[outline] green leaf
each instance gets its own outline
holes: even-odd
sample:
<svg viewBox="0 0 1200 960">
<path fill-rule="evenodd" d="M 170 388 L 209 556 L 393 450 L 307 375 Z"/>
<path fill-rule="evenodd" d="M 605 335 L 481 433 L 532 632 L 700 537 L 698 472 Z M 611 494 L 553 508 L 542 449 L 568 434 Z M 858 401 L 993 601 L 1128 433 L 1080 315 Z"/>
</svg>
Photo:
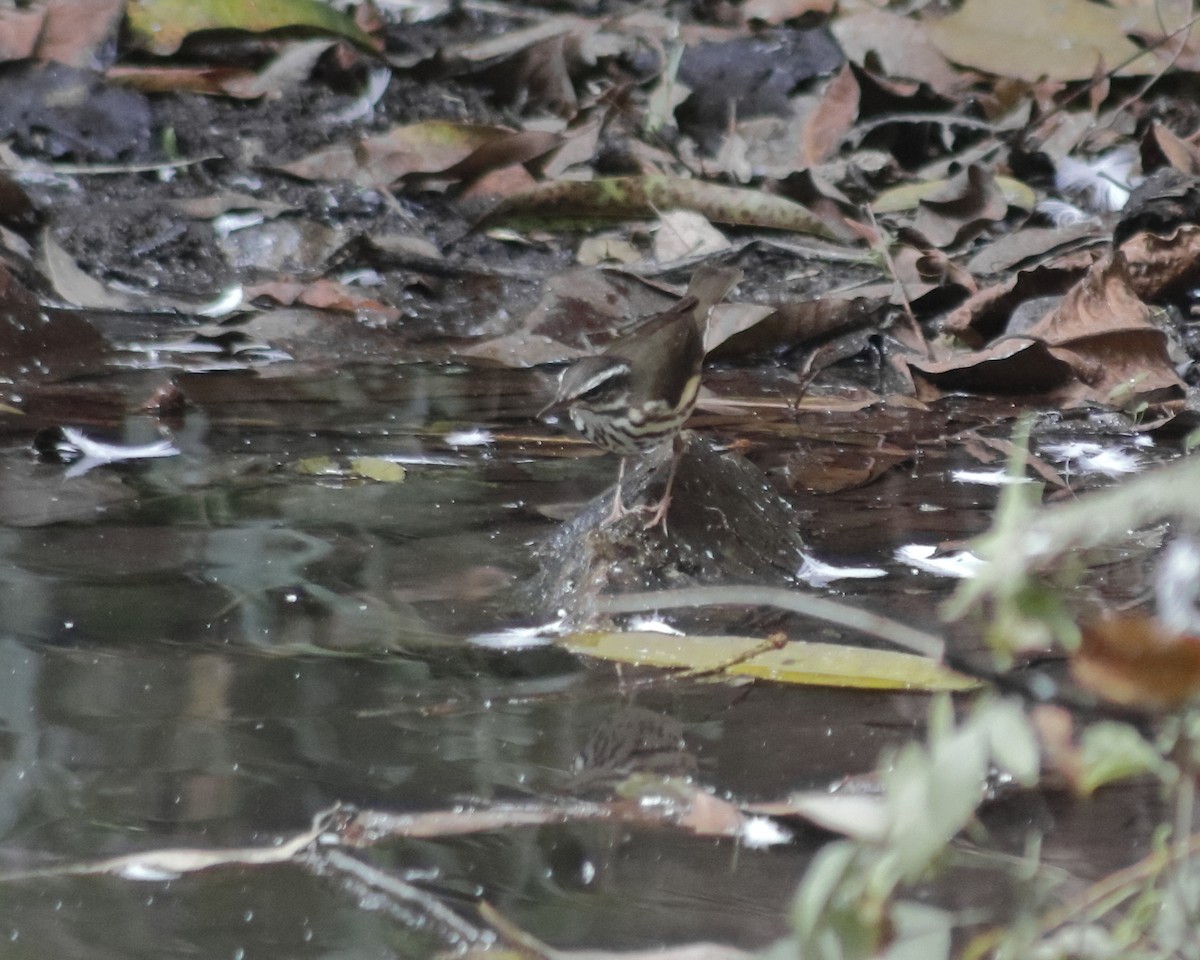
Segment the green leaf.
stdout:
<svg viewBox="0 0 1200 960">
<path fill-rule="evenodd" d="M 357 457 L 350 460 L 351 471 L 354 475 L 379 482 L 395 483 L 402 482 L 406 477 L 406 470 L 402 465 L 386 459 L 377 457 Z"/>
<path fill-rule="evenodd" d="M 653 632 L 597 632 L 572 634 L 560 640 L 561 645 L 574 652 L 594 657 L 640 665 L 718 673 L 733 677 L 750 677 L 794 684 L 869 689 L 924 691 L 957 691 L 975 688 L 976 681 L 951 671 L 932 660 L 911 654 L 832 644 L 791 641 L 776 649 L 758 638 L 731 636 L 675 636 Z"/>
<path fill-rule="evenodd" d="M 337 463 L 331 456 L 317 456 L 302 459 L 296 462 L 294 468 L 297 473 L 309 476 L 339 476 L 343 474 Z"/>
<path fill-rule="evenodd" d="M 1013 700 L 1003 700 L 989 703 L 979 711 L 979 718 L 988 736 L 991 756 L 997 764 L 1011 774 L 1022 784 L 1029 786 L 1036 784 L 1040 771 L 1040 748 L 1038 738 L 1026 712 L 1018 702 Z"/>
<path fill-rule="evenodd" d="M 858 844 L 848 841 L 826 844 L 809 865 L 795 899 L 792 912 L 792 924 L 800 942 L 801 956 L 808 960 L 831 958 L 835 960 L 862 960 L 874 956 L 879 942 L 884 939 L 882 915 L 871 908 L 877 904 L 864 899 L 866 874 L 871 862 Z"/>
<path fill-rule="evenodd" d="M 345 480 L 362 479 L 390 483 L 397 483 L 406 480 L 406 471 L 403 466 L 385 458 L 363 456 L 342 460 L 327 456 L 317 456 L 296 461 L 293 469 L 301 475 L 337 478 Z"/>
<path fill-rule="evenodd" d="M 1079 790 L 1088 795 L 1101 786 L 1112 782 L 1146 774 L 1168 777 L 1174 768 L 1129 724 L 1108 721 L 1091 724 L 1082 732 L 1080 756 L 1083 767 L 1079 781 Z"/>
<path fill-rule="evenodd" d="M 904 901 L 893 905 L 890 914 L 893 925 L 893 940 L 881 956 L 881 960 L 943 960 L 951 955 L 951 933 L 955 925 L 953 913 L 919 903 Z"/>
<path fill-rule="evenodd" d="M 921 201 L 937 193 L 950 182 L 950 178 L 940 180 L 922 181 L 900 185 L 881 192 L 871 203 L 872 210 L 877 214 L 899 212 L 915 209 Z M 1010 206 L 1030 211 L 1036 206 L 1037 196 L 1031 188 L 1022 182 L 1010 177 L 1000 175 L 994 178 L 995 183 Z"/>
<path fill-rule="evenodd" d="M 367 50 L 378 50 L 377 42 L 357 26 L 351 19 L 320 0 L 259 0 L 249 3 L 244 0 L 131 0 L 126 7 L 127 25 L 135 46 L 158 55 L 174 54 L 188 35 L 202 30 L 235 29 L 258 33 L 287 28 L 304 28 L 344 38 Z"/>
</svg>

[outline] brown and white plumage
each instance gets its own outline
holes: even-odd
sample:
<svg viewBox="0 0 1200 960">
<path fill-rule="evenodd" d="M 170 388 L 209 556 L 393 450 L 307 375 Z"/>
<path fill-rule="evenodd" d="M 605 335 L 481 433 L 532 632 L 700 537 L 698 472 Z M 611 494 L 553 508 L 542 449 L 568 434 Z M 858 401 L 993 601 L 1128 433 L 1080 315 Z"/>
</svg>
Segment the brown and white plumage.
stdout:
<svg viewBox="0 0 1200 960">
<path fill-rule="evenodd" d="M 695 273 L 683 298 L 670 309 L 645 321 L 630 333 L 614 341 L 600 354 L 580 359 L 564 371 L 555 399 L 546 410 L 565 408 L 575 428 L 588 442 L 623 456 L 612 517 L 626 513 L 619 500 L 626 458 L 648 452 L 674 439 L 694 407 L 700 384 L 707 320 L 713 308 L 741 278 L 741 271 L 727 267 L 703 267 Z M 655 523 L 662 519 L 669 497 L 670 481 Z"/>
</svg>

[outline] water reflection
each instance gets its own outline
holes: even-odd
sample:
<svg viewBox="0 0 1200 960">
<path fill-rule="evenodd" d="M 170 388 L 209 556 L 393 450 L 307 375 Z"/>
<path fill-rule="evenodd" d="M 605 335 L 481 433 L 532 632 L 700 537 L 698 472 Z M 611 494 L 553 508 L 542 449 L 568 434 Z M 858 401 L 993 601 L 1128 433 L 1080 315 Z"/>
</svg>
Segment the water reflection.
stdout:
<svg viewBox="0 0 1200 960">
<path fill-rule="evenodd" d="M 192 405 L 172 432 L 181 457 L 101 468 L 67 479 L 63 465 L 38 461 L 20 436 L 0 456 L 0 869 L 25 870 L 166 847 L 263 845 L 300 830 L 335 801 L 401 812 L 563 796 L 606 723 L 626 710 L 650 711 L 674 732 L 648 753 L 686 756 L 701 783 L 743 799 L 767 799 L 869 770 L 882 749 L 913 736 L 927 712 L 923 697 L 674 681 L 582 661 L 551 647 L 488 650 L 465 639 L 531 617 L 516 587 L 535 570 L 529 546 L 553 527 L 534 507 L 593 497 L 612 480 L 609 463 L 539 457 L 528 423 L 537 381 L 529 375 L 415 367 L 303 376 L 220 373 L 183 378 Z M 809 857 L 826 837 L 803 828 L 791 846 L 762 852 L 669 829 L 575 823 L 504 830 L 444 840 L 394 840 L 359 854 L 366 864 L 421 881 L 465 917 L 479 895 L 554 946 L 630 947 L 709 939 L 757 948 L 785 931 L 787 901 Z M 431 931 L 408 927 L 336 875 L 280 865 L 217 869 L 154 883 L 109 876 L 46 876 L 4 883 L 0 898 L 0 956 L 6 958 L 321 957 L 428 956 L 440 940 Z M 921 523 L 946 538 L 979 530 L 991 501 L 958 488 L 934 515 L 895 507 L 928 499 L 941 482 L 935 471 L 806 505 L 819 551 L 887 564 L 898 528 Z M 852 585 L 861 598 L 919 626 L 931 626 L 943 586 L 906 576 Z M 370 481 L 338 466 L 340 457 L 384 456 L 410 465 L 402 482 Z M 158 424 L 136 418 L 88 428 L 125 442 L 148 442 Z M 498 438 L 491 446 L 449 446 L 445 434 L 482 424 Z M 314 474 L 296 466 L 313 457 L 335 458 L 333 470 Z"/>
</svg>

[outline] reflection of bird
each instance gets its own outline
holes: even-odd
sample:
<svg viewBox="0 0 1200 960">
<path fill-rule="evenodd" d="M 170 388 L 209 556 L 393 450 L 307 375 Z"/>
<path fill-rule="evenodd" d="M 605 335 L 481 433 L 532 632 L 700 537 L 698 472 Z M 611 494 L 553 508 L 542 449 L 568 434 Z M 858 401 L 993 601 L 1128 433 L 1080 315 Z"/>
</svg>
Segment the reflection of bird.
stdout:
<svg viewBox="0 0 1200 960">
<path fill-rule="evenodd" d="M 651 451 L 674 439 L 693 409 L 699 389 L 704 352 L 704 335 L 710 311 L 742 277 L 741 271 L 727 267 L 701 267 L 692 278 L 685 296 L 670 309 L 649 319 L 627 335 L 617 339 L 600 354 L 580 359 L 564 371 L 555 399 L 542 413 L 565 407 L 575 428 L 588 441 L 622 457 L 610 522 L 631 513 L 621 503 L 621 487 L 627 458 Z M 649 528 L 665 520 L 676 464 L 673 459 L 664 497 L 650 512 Z"/>
<path fill-rule="evenodd" d="M 696 773 L 698 765 L 685 740 L 683 725 L 676 718 L 636 706 L 626 706 L 598 722 L 576 760 L 567 788 L 573 793 L 582 794 L 609 789 L 633 774 L 642 773 L 664 776 L 688 776 Z"/>
</svg>

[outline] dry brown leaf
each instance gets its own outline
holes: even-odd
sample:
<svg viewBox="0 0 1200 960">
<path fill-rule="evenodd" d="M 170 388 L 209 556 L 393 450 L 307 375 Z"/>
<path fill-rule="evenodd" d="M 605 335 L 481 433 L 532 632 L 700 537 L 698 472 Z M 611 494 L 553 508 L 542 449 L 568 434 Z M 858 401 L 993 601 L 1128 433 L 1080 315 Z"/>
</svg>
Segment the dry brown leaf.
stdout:
<svg viewBox="0 0 1200 960">
<path fill-rule="evenodd" d="M 558 134 L 535 130 L 523 130 L 489 139 L 482 143 L 463 159 L 444 169 L 434 169 L 425 174 L 433 178 L 457 181 L 470 181 L 488 172 L 531 161 L 544 155 L 562 144 L 562 139 Z"/>
<path fill-rule="evenodd" d="M 328 279 L 320 279 L 310 282 L 277 280 L 245 288 L 244 295 L 248 302 L 260 296 L 266 296 L 283 305 L 301 304 L 317 308 L 353 312 L 367 311 L 376 319 L 394 321 L 400 317 L 400 311 L 394 307 L 363 295 L 352 288 Z"/>
<path fill-rule="evenodd" d="M 304 179 L 347 180 L 365 187 L 384 187 L 407 175 L 443 171 L 458 163 L 486 144 L 512 135 L 514 131 L 505 127 L 459 123 L 451 121 L 431 120 L 397 127 L 386 133 L 365 138 L 358 144 L 337 144 L 314 152 L 280 167 L 285 172 Z"/>
<path fill-rule="evenodd" d="M 1099 60 L 1114 65 L 1129 64 L 1116 71 L 1120 75 L 1154 74 L 1160 67 L 1153 56 L 1136 57 L 1141 50 L 1126 35 L 1140 28 L 1157 30 L 1157 18 L 1152 11 L 1120 11 L 1084 0 L 1057 0 L 1052 4 L 1039 0 L 1008 0 L 1002 4 L 989 0 L 967 0 L 957 11 L 928 25 L 928 33 L 935 46 L 952 61 L 1001 76 L 1021 78 L 1033 82 L 1045 77 L 1058 81 L 1091 80 Z"/>
<path fill-rule="evenodd" d="M 859 488 L 877 479 L 893 467 L 910 459 L 914 451 L 888 444 L 881 439 L 875 444 L 870 446 L 845 443 L 829 444 L 804 444 L 784 460 L 784 475 L 790 490 L 826 494 Z"/>
<path fill-rule="evenodd" d="M 1183 173 L 1193 176 L 1200 174 L 1200 150 L 1194 142 L 1182 139 L 1160 123 L 1155 122 L 1142 141 L 1141 148 L 1143 169 L 1153 169 L 1161 164 L 1147 162 L 1160 158 L 1173 168 Z"/>
<path fill-rule="evenodd" d="M 1196 283 L 1200 276 L 1200 225 L 1186 224 L 1168 234 L 1160 236 L 1152 233 L 1138 233 L 1121 243 L 1119 253 L 1127 263 L 1128 282 L 1132 290 L 1143 299 L 1153 301 L 1162 297 L 1165 292 L 1183 285 Z"/>
<path fill-rule="evenodd" d="M 692 257 L 715 254 L 730 247 L 730 241 L 700 213 L 687 210 L 664 211 L 654 235 L 653 249 L 655 260 L 661 264 Z"/>
<path fill-rule="evenodd" d="M 1025 227 L 1002 236 L 981 249 L 967 262 L 966 269 L 974 275 L 1000 274 L 1021 266 L 1030 267 L 1049 257 L 1102 242 L 1107 243 L 1110 238 L 1109 231 L 1096 221 L 1060 227 Z"/>
<path fill-rule="evenodd" d="M 1029 336 L 1043 340 L 1057 357 L 1071 364 L 1078 379 L 1088 388 L 1088 398 L 1106 403 L 1126 403 L 1132 397 L 1152 398 L 1156 402 L 1164 400 L 1182 400 L 1186 390 L 1168 354 L 1166 334 L 1154 323 L 1154 311 L 1137 295 L 1128 260 L 1122 250 L 1094 265 L 1080 282 L 1063 299 L 1057 308 L 1027 331 Z M 1142 235 L 1129 243 L 1147 237 Z"/>
<path fill-rule="evenodd" d="M 877 59 L 887 77 L 923 82 L 935 91 L 944 95 L 953 95 L 969 82 L 969 78 L 951 66 L 929 38 L 925 22 L 881 10 L 860 10 L 833 20 L 831 27 L 848 59 L 862 66 L 869 54 Z"/>
<path fill-rule="evenodd" d="M 570 14 L 545 20 L 523 29 L 507 30 L 478 42 L 474 42 L 445 50 L 442 55 L 449 64 L 458 61 L 479 64 L 509 56 L 547 39 L 574 31 L 595 29 L 594 22 Z"/>
<path fill-rule="evenodd" d="M 1123 705 L 1158 710 L 1169 710 L 1179 708 L 1200 693 L 1200 638 L 1175 634 L 1154 618 L 1141 615 L 1122 615 L 1083 625 L 1081 648 L 1072 657 L 1070 663 L 1072 672 L 1078 682 L 1109 700 Z"/>
<path fill-rule="evenodd" d="M 0 10 L 0 62 L 28 59 L 33 57 L 46 15 L 46 10 L 38 8 L 21 10 L 6 6 Z"/>
<path fill-rule="evenodd" d="M 966 241 L 986 228 L 989 224 L 1003 220 L 1007 214 L 1009 204 L 993 174 L 977 164 L 972 164 L 967 170 L 948 181 L 936 191 L 920 199 L 914 219 L 914 227 L 936 247 L 952 246 Z"/>
<path fill-rule="evenodd" d="M 965 341 L 969 346 L 979 347 L 1005 332 L 1015 310 L 1023 303 L 1037 298 L 1061 296 L 1082 277 L 1093 261 L 1092 257 L 1085 254 L 1018 272 L 1016 276 L 1002 283 L 982 289 L 949 314 L 942 323 L 943 331 Z"/>
<path fill-rule="evenodd" d="M 853 126 L 858 116 L 860 92 L 853 70 L 848 65 L 843 67 L 826 88 L 817 105 L 809 114 L 803 127 L 802 140 L 802 152 L 804 164 L 811 166 L 824 162 L 837 152 L 845 135 Z"/>
<path fill-rule="evenodd" d="M 1085 403 L 1099 403 L 1129 408 L 1139 403 L 1156 404 L 1158 417 L 1171 417 L 1187 392 L 1170 359 L 1166 334 L 1155 324 L 1155 313 L 1142 298 L 1162 291 L 1162 277 L 1181 270 L 1181 238 L 1200 241 L 1200 229 L 1182 229 L 1169 239 L 1141 233 L 1128 242 L 1139 263 L 1132 265 L 1124 249 L 1093 264 L 1048 314 L 1019 332 L 976 352 L 909 364 L 923 379 L 923 400 L 933 396 L 929 388 L 992 393 L 1052 392 L 1057 403 L 1067 407 Z M 957 319 L 977 324 L 984 309 L 1011 303 L 1012 287 L 984 290 Z M 1007 315 L 1000 309 L 995 318 L 1007 323 Z"/>
<path fill-rule="evenodd" d="M 197 66 L 193 67 L 148 65 L 144 66 L 122 65 L 109 68 L 105 75 L 111 80 L 145 93 L 187 93 L 208 95 L 231 94 L 226 88 L 227 83 L 241 81 L 252 82 L 256 77 L 255 72 L 244 68 Z"/>
<path fill-rule="evenodd" d="M 43 61 L 52 61 L 86 69 L 101 67 L 100 57 L 103 47 L 113 38 L 124 13 L 125 5 L 121 0 L 49 0 L 43 5 L 45 18 L 36 47 L 36 58 Z"/>
<path fill-rule="evenodd" d="M 835 7 L 835 0 L 748 0 L 740 8 L 743 18 L 748 21 L 757 20 L 773 25 L 778 25 L 810 13 L 829 15 Z"/>
<path fill-rule="evenodd" d="M 737 318 L 741 323 L 728 325 L 721 323 L 710 329 L 710 349 L 714 359 L 725 359 L 784 348 L 790 348 L 820 340 L 825 341 L 840 334 L 864 329 L 871 323 L 880 304 L 877 300 L 853 298 L 805 301 L 782 304 L 764 314 L 760 305 L 744 305 L 752 311 Z M 760 313 L 758 320 L 746 326 L 745 321 L 755 314 Z"/>
<path fill-rule="evenodd" d="M 929 360 L 909 359 L 908 364 L 916 373 L 917 397 L 923 401 L 931 401 L 947 393 L 966 392 L 1002 395 L 1047 393 L 1062 387 L 1071 377 L 1071 368 L 1067 362 L 1054 355 L 1044 343 L 1020 337 L 1010 337 L 979 351 L 955 356 Z"/>
</svg>

